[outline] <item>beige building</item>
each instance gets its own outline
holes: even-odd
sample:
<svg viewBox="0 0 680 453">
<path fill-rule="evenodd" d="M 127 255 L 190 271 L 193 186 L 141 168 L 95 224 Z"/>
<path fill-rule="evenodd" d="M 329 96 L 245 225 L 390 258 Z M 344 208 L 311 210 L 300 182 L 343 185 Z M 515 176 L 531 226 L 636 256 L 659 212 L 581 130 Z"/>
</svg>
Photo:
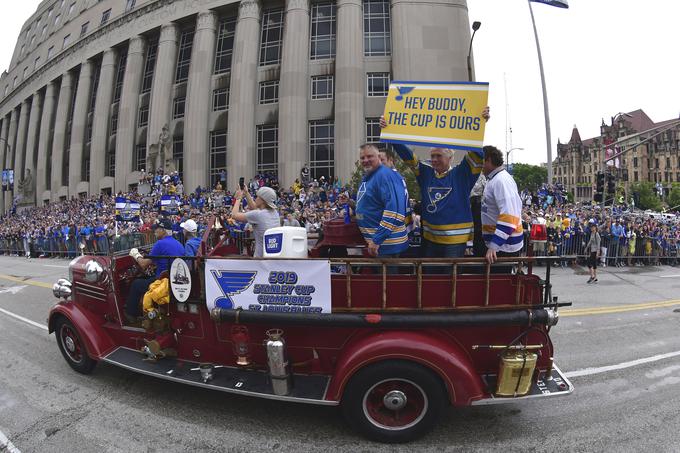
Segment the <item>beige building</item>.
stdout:
<svg viewBox="0 0 680 453">
<path fill-rule="evenodd" d="M 5 168 L 15 170 L 14 192 L 3 192 L 0 203 L 6 210 L 21 193 L 25 204 L 47 202 L 77 195 L 124 190 L 138 183 L 140 170 L 161 167 L 182 171 L 186 189 L 213 184 L 220 173 L 226 171 L 229 187 L 235 187 L 240 176 L 248 178 L 261 171 L 275 171 L 284 185 L 292 183 L 304 165 L 309 165 L 313 176 L 348 178 L 354 168 L 358 144 L 376 140 L 389 80 L 467 80 L 466 58 L 470 34 L 466 0 L 346 0 L 324 1 L 298 0 L 45 0 L 23 26 L 8 70 L 0 78 L 0 156 Z M 21 180 L 33 180 L 32 192 L 18 188 Z"/>
<path fill-rule="evenodd" d="M 667 194 L 673 182 L 680 182 L 680 120 L 676 119 L 655 123 L 641 109 L 626 113 L 621 113 L 612 118 L 609 125 L 602 121 L 600 128 L 601 136 L 582 140 L 575 125 L 568 143 L 557 145 L 558 157 L 552 162 L 555 182 L 560 183 L 574 196 L 574 200 L 584 202 L 593 200 L 596 187 L 596 172 L 603 170 L 616 176 L 618 185 L 623 187 L 627 195 L 631 184 L 642 182 L 660 183 Z M 604 162 L 606 158 L 621 153 L 618 158 Z M 612 154 L 607 154 L 608 148 Z"/>
</svg>

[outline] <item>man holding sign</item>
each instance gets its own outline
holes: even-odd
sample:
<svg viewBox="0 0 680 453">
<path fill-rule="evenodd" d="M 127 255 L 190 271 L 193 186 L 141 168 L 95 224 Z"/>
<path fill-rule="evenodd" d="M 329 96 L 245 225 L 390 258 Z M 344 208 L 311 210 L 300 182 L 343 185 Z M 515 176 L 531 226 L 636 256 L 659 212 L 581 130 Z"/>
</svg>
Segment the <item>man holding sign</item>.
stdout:
<svg viewBox="0 0 680 453">
<path fill-rule="evenodd" d="M 483 125 L 489 118 L 489 108 L 485 107 L 487 91 L 483 91 L 484 96 L 475 98 L 477 106 L 483 101 L 478 111 L 482 112 L 479 118 L 467 115 L 467 99 L 461 96 L 454 102 L 451 98 L 437 100 L 432 97 L 420 96 L 417 101 L 403 101 L 409 97 L 399 86 L 394 93 L 392 85 L 386 108 L 387 119 L 381 116 L 380 125 L 383 130 L 381 140 L 394 143 L 394 150 L 414 172 L 421 190 L 422 202 L 421 224 L 423 240 L 420 253 L 425 257 L 463 257 L 468 242 L 473 236 L 473 223 L 469 195 L 482 170 L 483 158 L 481 147 L 483 136 Z M 422 145 L 438 143 L 441 147 L 435 147 L 430 150 L 431 163 L 422 162 L 405 143 Z M 431 129 L 431 124 L 424 121 L 422 133 L 410 126 L 419 122 L 413 118 L 428 118 L 423 115 L 431 115 L 432 121 L 446 127 Z M 461 115 L 415 112 L 413 106 L 427 111 L 431 107 L 456 109 Z M 451 167 L 452 149 L 465 149 L 469 151 L 461 163 L 455 167 Z M 469 140 L 470 132 L 467 128 L 477 129 L 475 140 Z M 400 133 L 404 122 L 408 125 L 405 134 Z M 448 126 L 462 126 L 463 133 L 456 132 L 457 128 Z M 390 106 L 397 108 L 397 112 L 390 111 Z M 419 90 L 415 89 L 408 92 L 416 94 Z M 390 123 L 390 117 L 395 127 Z"/>
</svg>

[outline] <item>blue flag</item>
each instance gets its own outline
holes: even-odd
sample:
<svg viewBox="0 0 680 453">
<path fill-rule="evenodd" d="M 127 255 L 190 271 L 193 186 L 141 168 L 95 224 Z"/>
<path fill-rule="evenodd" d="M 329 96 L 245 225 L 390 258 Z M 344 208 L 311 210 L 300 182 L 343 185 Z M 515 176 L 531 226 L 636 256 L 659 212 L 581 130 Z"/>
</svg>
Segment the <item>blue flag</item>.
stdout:
<svg viewBox="0 0 680 453">
<path fill-rule="evenodd" d="M 160 213 L 163 215 L 179 215 L 180 201 L 179 197 L 172 195 L 162 195 L 160 202 Z"/>
<path fill-rule="evenodd" d="M 139 221 L 141 212 L 140 203 L 129 199 L 125 197 L 115 197 L 115 213 L 117 221 Z"/>
<path fill-rule="evenodd" d="M 566 0 L 528 0 L 532 2 L 547 4 L 548 5 L 566 9 L 570 6 L 568 6 L 568 1 Z"/>
</svg>

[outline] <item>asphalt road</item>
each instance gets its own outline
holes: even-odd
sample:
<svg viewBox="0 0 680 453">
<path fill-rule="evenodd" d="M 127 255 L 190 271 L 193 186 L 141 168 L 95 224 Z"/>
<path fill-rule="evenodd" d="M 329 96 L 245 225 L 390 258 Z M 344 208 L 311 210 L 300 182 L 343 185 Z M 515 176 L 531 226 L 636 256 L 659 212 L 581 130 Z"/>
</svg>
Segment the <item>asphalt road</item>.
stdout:
<svg viewBox="0 0 680 453">
<path fill-rule="evenodd" d="M 158 380 L 101 363 L 90 377 L 74 373 L 59 354 L 55 338 L 44 330 L 48 309 L 55 301 L 48 286 L 67 272 L 67 261 L 0 257 L 0 452 L 4 452 L 4 436 L 21 452 L 282 451 L 331 451 L 338 452 L 389 451 L 629 451 L 680 452 L 680 312 L 680 268 L 665 267 L 603 270 L 597 284 L 588 285 L 586 271 L 580 267 L 553 270 L 554 293 L 574 307 L 561 310 L 561 320 L 552 332 L 558 366 L 571 375 L 576 389 L 572 396 L 493 406 L 448 410 L 436 429 L 421 441 L 401 446 L 376 445 L 358 436 L 346 426 L 337 409 L 277 402 L 230 395 Z M 8 312 L 25 318 L 21 321 Z"/>
</svg>

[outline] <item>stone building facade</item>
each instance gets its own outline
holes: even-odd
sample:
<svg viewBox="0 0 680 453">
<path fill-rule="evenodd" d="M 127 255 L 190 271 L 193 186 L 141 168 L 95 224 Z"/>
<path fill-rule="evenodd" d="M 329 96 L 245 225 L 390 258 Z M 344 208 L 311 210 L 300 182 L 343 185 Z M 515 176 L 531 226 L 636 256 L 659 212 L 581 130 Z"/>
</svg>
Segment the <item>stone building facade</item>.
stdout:
<svg viewBox="0 0 680 453">
<path fill-rule="evenodd" d="M 576 125 L 567 144 L 557 143 L 558 156 L 552 163 L 556 182 L 561 183 L 567 191 L 572 193 L 575 201 L 586 202 L 593 200 L 596 186 L 596 172 L 603 170 L 616 176 L 618 183 L 628 195 L 631 184 L 642 182 L 660 183 L 665 193 L 669 191 L 673 182 L 680 182 L 680 120 L 674 119 L 655 123 L 641 109 L 626 113 L 621 113 L 612 118 L 609 125 L 602 121 L 600 128 L 600 136 L 582 140 Z M 604 164 L 608 149 L 623 153 L 619 158 Z"/>
<path fill-rule="evenodd" d="M 240 176 L 248 178 L 260 171 L 276 171 L 283 184 L 291 184 L 305 164 L 310 166 L 313 176 L 348 178 L 353 170 L 359 144 L 376 139 L 389 80 L 467 80 L 466 57 L 471 34 L 465 0 L 44 0 L 22 28 L 9 68 L 0 78 L 0 157 L 4 168 L 14 169 L 16 181 L 24 180 L 29 171 L 35 187 L 27 202 L 42 203 L 78 195 L 125 190 L 139 182 L 139 171 L 153 167 L 176 168 L 182 172 L 186 189 L 212 184 L 223 170 L 228 174 L 228 187 L 235 187 Z M 9 207 L 19 191 L 15 182 L 14 192 L 3 192 L 0 206 Z"/>
</svg>

